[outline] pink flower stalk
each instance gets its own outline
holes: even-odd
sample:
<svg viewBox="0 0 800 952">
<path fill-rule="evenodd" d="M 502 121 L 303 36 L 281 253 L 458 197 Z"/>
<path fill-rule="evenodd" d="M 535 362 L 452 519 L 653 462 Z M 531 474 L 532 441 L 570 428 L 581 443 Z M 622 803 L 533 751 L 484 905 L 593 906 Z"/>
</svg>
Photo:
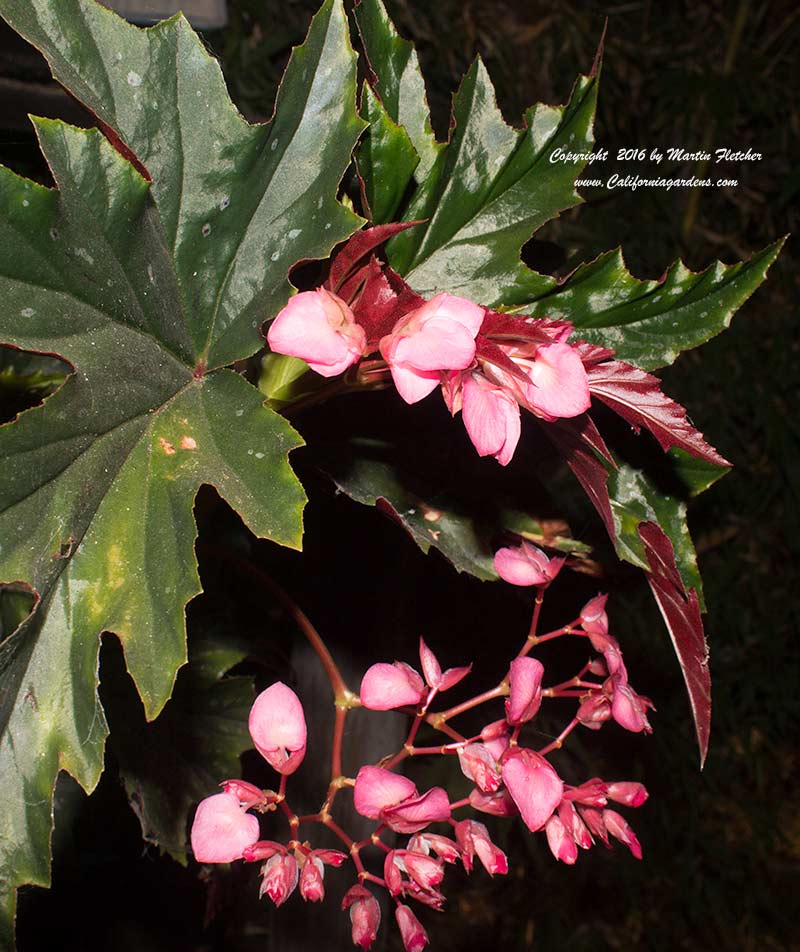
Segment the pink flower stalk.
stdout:
<svg viewBox="0 0 800 952">
<path fill-rule="evenodd" d="M 380 341 L 380 351 L 389 366 L 397 390 L 407 403 L 415 403 L 431 393 L 441 381 L 443 371 L 463 370 L 473 362 L 475 355 L 475 339 L 483 320 L 484 309 L 467 299 L 441 293 L 419 308 L 404 315 L 391 332 Z"/>
<path fill-rule="evenodd" d="M 502 775 L 505 785 L 519 810 L 523 820 L 532 832 L 542 829 L 562 799 L 563 791 L 563 782 L 547 760 L 535 752 L 525 748 L 517 748 L 507 755 L 502 767 Z"/>
<path fill-rule="evenodd" d="M 635 782 L 613 782 L 606 785 L 608 799 L 629 807 L 637 808 L 647 801 L 649 795 L 647 790 L 641 783 Z"/>
<path fill-rule="evenodd" d="M 385 711 L 408 705 L 416 707 L 425 696 L 425 685 L 420 675 L 411 667 L 403 662 L 396 661 L 392 664 L 380 663 L 372 665 L 365 674 L 362 680 L 360 690 L 360 699 L 364 707 L 373 710 Z"/>
<path fill-rule="evenodd" d="M 366 333 L 356 321 L 352 311 L 342 299 L 322 287 L 314 291 L 301 292 L 292 297 L 270 325 L 267 335 L 269 346 L 273 352 L 300 358 L 306 361 L 311 369 L 325 377 L 333 377 L 342 373 L 363 355 L 366 345 Z"/>
<path fill-rule="evenodd" d="M 277 908 L 285 902 L 297 886 L 298 878 L 298 866 L 294 856 L 287 852 L 277 853 L 268 859 L 265 865 L 259 896 L 267 894 Z"/>
<path fill-rule="evenodd" d="M 459 762 L 462 772 L 468 779 L 472 780 L 483 793 L 493 793 L 499 789 L 502 783 L 502 779 L 496 758 L 487 745 L 474 743 L 459 749 L 458 754 Z"/>
<path fill-rule="evenodd" d="M 606 808 L 602 813 L 602 818 L 606 828 L 609 833 L 629 848 L 632 855 L 637 859 L 641 860 L 643 855 L 641 846 L 636 835 L 632 829 L 621 815 L 615 811 Z"/>
<path fill-rule="evenodd" d="M 399 927 L 402 939 L 406 952 L 420 952 L 428 945 L 428 937 L 425 930 L 413 912 L 406 904 L 398 903 L 396 910 L 396 920 Z"/>
<path fill-rule="evenodd" d="M 488 873 L 493 876 L 497 874 L 505 875 L 508 871 L 508 864 L 506 855 L 490 839 L 487 827 L 478 821 L 465 820 L 457 823 L 455 827 L 457 841 L 462 852 L 463 866 L 468 873 L 472 871 L 474 858 L 476 855 Z"/>
<path fill-rule="evenodd" d="M 448 669 L 443 673 L 435 653 L 426 645 L 423 638 L 420 638 L 419 651 L 421 665 L 426 682 L 431 689 L 440 692 L 452 688 L 471 672 L 472 665 Z"/>
<path fill-rule="evenodd" d="M 519 586 L 548 586 L 557 575 L 566 560 L 562 557 L 550 558 L 539 548 L 523 540 L 518 546 L 501 548 L 495 553 L 494 566 L 500 577 L 511 584 Z"/>
<path fill-rule="evenodd" d="M 461 404 L 463 421 L 470 439 L 480 456 L 494 456 L 502 466 L 508 465 L 514 454 L 521 434 L 521 424 L 519 407 L 515 399 L 480 373 L 470 373 L 463 376 L 461 395 Z"/>
<path fill-rule="evenodd" d="M 256 747 L 269 764 L 283 775 L 289 775 L 299 767 L 305 755 L 307 732 L 302 704 L 296 694 L 282 682 L 276 682 L 260 694 L 256 699 L 250 712 L 248 725 L 250 733 Z"/>
<path fill-rule="evenodd" d="M 509 674 L 509 697 L 506 702 L 506 716 L 510 725 L 517 726 L 530 720 L 537 714 L 541 705 L 542 695 L 542 681 L 545 667 L 537 660 L 528 656 L 514 659 L 511 663 Z"/>
<path fill-rule="evenodd" d="M 343 898 L 342 906 L 343 910 L 349 909 L 352 931 L 352 938 L 354 945 L 359 946 L 364 950 L 368 950 L 376 938 L 381 919 L 380 907 L 376 899 L 366 888 L 359 884 L 350 888 Z"/>
<path fill-rule="evenodd" d="M 568 865 L 572 865 L 576 862 L 578 854 L 577 846 L 558 814 L 553 814 L 545 825 L 545 831 L 549 848 L 556 859 Z"/>
<path fill-rule="evenodd" d="M 447 820 L 450 816 L 450 805 L 446 792 L 441 788 L 435 787 L 420 796 L 413 782 L 406 778 L 379 767 L 365 766 L 360 769 L 356 779 L 354 791 L 354 804 L 357 812 L 369 818 L 381 820 L 397 832 L 410 834 L 418 832 L 432 822 Z"/>
<path fill-rule="evenodd" d="M 242 858 L 243 851 L 258 840 L 259 832 L 259 823 L 256 817 L 246 813 L 240 805 L 238 797 L 232 793 L 224 792 L 204 799 L 198 806 L 191 829 L 191 840 L 192 850 L 196 860 L 202 863 L 226 863 Z"/>
</svg>

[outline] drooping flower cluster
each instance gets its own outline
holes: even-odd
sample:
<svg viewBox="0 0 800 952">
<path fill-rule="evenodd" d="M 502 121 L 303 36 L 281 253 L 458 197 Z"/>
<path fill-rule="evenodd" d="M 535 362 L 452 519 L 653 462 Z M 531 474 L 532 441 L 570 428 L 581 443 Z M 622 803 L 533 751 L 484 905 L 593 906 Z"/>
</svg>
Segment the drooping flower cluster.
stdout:
<svg viewBox="0 0 800 952">
<path fill-rule="evenodd" d="M 353 779 L 340 774 L 344 717 L 337 714 L 330 788 L 318 814 L 300 817 L 287 804 L 286 783 L 302 762 L 306 749 L 306 724 L 301 700 L 287 685 L 277 682 L 257 696 L 248 723 L 254 745 L 281 777 L 278 791 L 262 790 L 241 779 L 222 782 L 223 792 L 206 798 L 197 808 L 190 839 L 196 860 L 209 864 L 239 860 L 262 863 L 260 893 L 280 907 L 296 890 L 306 902 L 323 900 L 325 868 L 352 862 L 356 877 L 341 906 L 350 915 L 354 945 L 369 950 L 379 931 L 382 910 L 373 889 L 384 889 L 395 905 L 395 920 L 407 952 L 424 949 L 428 935 L 409 902 L 440 911 L 447 900 L 443 889 L 447 865 L 460 863 L 469 874 L 477 862 L 492 876 L 508 873 L 508 858 L 492 840 L 488 826 L 473 817 L 456 818 L 456 812 L 469 809 L 496 817 L 519 817 L 530 832 L 542 831 L 554 858 L 569 865 L 598 840 L 609 846 L 612 838 L 624 844 L 637 859 L 642 857 L 639 841 L 623 816 L 609 804 L 637 808 L 648 798 L 645 788 L 637 782 L 608 782 L 594 778 L 578 784 L 566 783 L 549 758 L 580 725 L 595 730 L 611 719 L 632 732 L 650 731 L 645 712 L 652 704 L 631 688 L 618 641 L 610 634 L 604 594 L 589 600 L 575 622 L 540 636 L 536 630 L 543 595 L 564 563 L 527 543 L 497 551 L 494 562 L 499 575 L 511 584 L 532 586 L 537 594 L 530 631 L 499 685 L 453 707 L 433 712 L 433 701 L 469 676 L 472 665 L 443 669 L 424 639 L 419 642 L 419 670 L 404 661 L 374 663 L 364 674 L 358 699 L 345 690 L 337 700 L 340 710 L 359 705 L 374 711 L 405 710 L 413 719 L 403 748 L 374 764 L 363 764 Z M 399 768 L 409 757 L 455 755 L 462 773 L 473 785 L 469 795 L 453 802 L 444 786 L 421 791 Z M 596 653 L 572 679 L 547 687 L 544 664 L 530 654 L 538 643 L 561 637 L 583 637 Z M 546 700 L 569 698 L 578 708 L 560 735 L 542 748 L 523 743 L 523 734 Z M 357 842 L 331 818 L 336 794 L 350 787 L 356 812 L 375 823 L 373 834 Z M 473 737 L 460 734 L 450 722 L 467 711 L 502 701 L 503 705 Z M 301 825 L 326 825 L 342 842 L 347 851 L 316 848 L 298 835 Z M 258 816 L 280 810 L 286 818 L 288 838 L 262 839 Z M 417 746 L 417 736 L 425 730 L 443 733 L 446 741 L 434 746 Z M 369 850 L 379 862 L 370 869 L 363 856 Z"/>
</svg>

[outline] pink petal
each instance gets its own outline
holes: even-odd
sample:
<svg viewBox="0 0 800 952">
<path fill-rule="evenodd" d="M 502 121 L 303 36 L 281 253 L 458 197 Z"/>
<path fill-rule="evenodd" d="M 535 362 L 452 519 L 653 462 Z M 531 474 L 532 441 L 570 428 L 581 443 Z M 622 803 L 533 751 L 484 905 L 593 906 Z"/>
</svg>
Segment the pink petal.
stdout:
<svg viewBox="0 0 800 952">
<path fill-rule="evenodd" d="M 496 759 L 486 745 L 474 743 L 459 749 L 458 753 L 459 763 L 462 771 L 466 777 L 474 782 L 483 793 L 492 793 L 498 790 L 502 782 L 498 765 Z"/>
<path fill-rule="evenodd" d="M 614 720 L 625 729 L 632 732 L 644 732 L 648 733 L 652 731 L 646 715 L 646 709 L 642 700 L 629 685 L 622 683 L 617 683 L 614 688 L 611 710 Z"/>
<path fill-rule="evenodd" d="M 519 407 L 515 400 L 503 390 L 494 386 L 484 377 L 471 374 L 464 378 L 462 392 L 462 414 L 467 433 L 480 456 L 494 455 L 501 465 L 506 465 L 512 458 L 519 440 L 521 429 Z"/>
<path fill-rule="evenodd" d="M 427 645 L 422 638 L 420 638 L 419 649 L 420 660 L 425 680 L 430 688 L 438 688 L 440 685 L 442 674 L 440 665 L 435 655 Z"/>
<path fill-rule="evenodd" d="M 393 352 L 393 359 L 395 363 L 422 371 L 439 371 L 462 370 L 470 366 L 475 356 L 475 346 L 474 337 L 461 324 L 439 317 L 430 320 L 417 332 L 399 338 Z"/>
<path fill-rule="evenodd" d="M 509 723 L 515 726 L 528 721 L 534 717 L 540 708 L 542 696 L 541 689 L 544 667 L 538 660 L 528 657 L 522 657 L 511 661 L 509 676 L 510 692 L 506 705 L 507 719 Z"/>
<path fill-rule="evenodd" d="M 519 748 L 508 756 L 502 767 L 502 777 L 508 791 L 516 804 L 525 823 L 532 832 L 542 828 L 558 806 L 563 794 L 563 783 L 554 769 L 543 757 L 533 751 L 523 748 Z"/>
<path fill-rule="evenodd" d="M 443 673 L 439 687 L 440 692 L 448 690 L 453 687 L 466 677 L 472 669 L 472 663 L 471 665 L 448 669 Z"/>
<path fill-rule="evenodd" d="M 395 387 L 402 398 L 409 404 L 415 403 L 427 396 L 440 384 L 441 376 L 439 371 L 425 372 L 419 371 L 394 364 L 390 364 L 390 369 Z"/>
<path fill-rule="evenodd" d="M 432 822 L 444 821 L 450 818 L 450 804 L 446 792 L 441 787 L 434 787 L 423 795 L 404 800 L 396 805 L 384 808 L 381 818 L 393 829 L 397 832 L 411 834 L 419 831 Z"/>
<path fill-rule="evenodd" d="M 360 698 L 363 706 L 371 710 L 385 711 L 406 705 L 417 706 L 425 694 L 424 685 L 418 673 L 408 665 L 399 662 L 392 664 L 380 663 L 370 666 L 362 680 L 360 690 Z"/>
<path fill-rule="evenodd" d="M 549 560 L 543 551 L 528 543 L 524 542 L 519 546 L 502 548 L 497 551 L 494 558 L 494 567 L 502 579 L 512 584 L 520 586 L 541 585 L 549 584 L 551 580 L 549 569 Z"/>
<path fill-rule="evenodd" d="M 568 832 L 559 816 L 554 814 L 546 823 L 545 830 L 549 848 L 556 859 L 571 866 L 576 862 L 578 853 L 576 844 Z"/>
<path fill-rule="evenodd" d="M 400 930 L 405 952 L 421 952 L 429 942 L 425 930 L 413 912 L 406 904 L 398 903 L 396 910 L 396 920 Z"/>
<path fill-rule="evenodd" d="M 257 841 L 259 836 L 259 823 L 256 817 L 246 813 L 240 808 L 237 796 L 226 793 L 220 793 L 204 799 L 198 806 L 192 826 L 191 835 L 192 850 L 196 860 L 202 863 L 221 863 L 230 862 L 242 858 L 243 851 Z"/>
<path fill-rule="evenodd" d="M 405 777 L 379 767 L 365 766 L 358 771 L 354 791 L 354 803 L 356 811 L 363 816 L 373 819 L 379 819 L 381 812 L 385 809 L 417 795 L 417 790 L 412 781 Z"/>
<path fill-rule="evenodd" d="M 251 709 L 248 724 L 251 736 L 257 749 L 274 768 L 284 775 L 294 772 L 302 761 L 305 751 L 307 731 L 302 705 L 296 694 L 282 682 L 276 682 L 258 696 Z"/>
<path fill-rule="evenodd" d="M 614 782 L 607 784 L 607 794 L 608 798 L 614 801 L 630 807 L 637 808 L 647 801 L 649 795 L 647 790 L 641 783 L 633 782 Z"/>
<path fill-rule="evenodd" d="M 534 409 L 552 418 L 576 417 L 590 408 L 590 398 L 587 374 L 579 355 L 571 346 L 565 343 L 554 343 L 538 347 L 529 376 L 532 382 L 528 395 Z"/>
<path fill-rule="evenodd" d="M 491 794 L 484 793 L 476 788 L 469 795 L 470 805 L 478 811 L 497 816 L 515 816 L 519 811 L 507 789 L 503 789 Z"/>
</svg>

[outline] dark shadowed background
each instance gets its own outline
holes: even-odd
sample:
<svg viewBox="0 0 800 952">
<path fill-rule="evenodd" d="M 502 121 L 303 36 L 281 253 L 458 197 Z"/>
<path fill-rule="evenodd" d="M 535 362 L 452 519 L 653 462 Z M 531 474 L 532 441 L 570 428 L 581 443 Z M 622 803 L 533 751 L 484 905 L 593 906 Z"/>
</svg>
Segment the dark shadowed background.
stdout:
<svg viewBox="0 0 800 952">
<path fill-rule="evenodd" d="M 623 849 L 591 851 L 572 869 L 555 864 L 543 839 L 516 827 L 496 828 L 513 864 L 511 877 L 492 881 L 481 873 L 452 882 L 448 911 L 425 917 L 435 949 L 704 949 L 780 950 L 798 948 L 794 904 L 800 892 L 800 669 L 798 639 L 800 438 L 797 246 L 791 239 L 764 285 L 736 316 L 732 329 L 663 373 L 666 390 L 689 408 L 693 421 L 735 466 L 734 472 L 691 505 L 690 520 L 706 585 L 714 690 L 714 727 L 707 767 L 699 774 L 689 712 L 678 667 L 656 609 L 636 572 L 608 561 L 603 582 L 578 576 L 556 600 L 574 606 L 601 587 L 612 592 L 611 621 L 624 646 L 632 682 L 657 705 L 652 737 L 621 736 L 610 729 L 579 743 L 558 765 L 574 775 L 643 780 L 651 800 L 631 817 L 645 850 L 640 864 Z M 738 187 L 688 191 L 591 189 L 585 203 L 543 228 L 525 254 L 539 269 L 561 274 L 619 244 L 635 276 L 655 279 L 680 255 L 692 269 L 743 259 L 799 225 L 800 209 L 799 7 L 794 1 L 584 3 L 537 0 L 385 0 L 399 30 L 418 45 L 437 132 L 446 136 L 451 95 L 476 51 L 485 58 L 507 121 L 518 124 L 525 105 L 564 102 L 576 75 L 589 69 L 608 16 L 595 138 L 612 156 L 600 171 L 647 172 L 652 168 L 612 161 L 619 148 L 753 149 L 762 160 L 724 166 Z M 193 863 L 185 869 L 142 843 L 111 756 L 97 793 L 88 799 L 67 779 L 58 785 L 53 891 L 27 890 L 20 896 L 19 949 L 263 950 L 282 917 L 251 901 L 257 890 L 254 868 L 215 882 L 212 903 L 218 917 L 205 929 L 206 887 Z M 489 685 L 502 661 L 485 647 L 518 642 L 524 623 L 524 601 L 500 587 L 460 578 L 436 555 L 427 558 L 385 517 L 336 496 L 328 482 L 309 472 L 308 552 L 302 558 L 258 545 L 253 556 L 281 578 L 358 672 L 373 660 L 413 659 L 415 638 L 423 631 L 452 665 L 475 659 Z M 302 41 L 316 0 L 229 0 L 230 25 L 205 39 L 222 61 L 232 96 L 249 119 L 267 118 L 291 46 Z M 0 160 L 21 173 L 47 180 L 24 116 L 28 111 L 83 122 L 86 115 L 52 85 L 43 60 L 2 30 Z M 292 630 L 263 594 L 200 552 L 208 593 L 192 605 L 193 624 L 226 626 L 267 642 L 276 672 L 290 679 Z M 373 425 L 397 410 L 385 394 L 354 407 L 347 399 L 298 425 L 305 434 L 345 432 L 354 415 Z M 210 492 L 202 493 L 197 506 L 201 538 L 247 543 L 238 519 Z M 116 642 L 105 639 L 103 669 L 124 683 Z M 658 174 L 704 175 L 702 164 L 665 162 Z M 6 387 L 1 393 L 7 419 L 26 399 Z M 602 546 L 597 527 L 587 521 L 572 530 Z M 413 426 L 438 426 L 421 411 Z"/>
</svg>

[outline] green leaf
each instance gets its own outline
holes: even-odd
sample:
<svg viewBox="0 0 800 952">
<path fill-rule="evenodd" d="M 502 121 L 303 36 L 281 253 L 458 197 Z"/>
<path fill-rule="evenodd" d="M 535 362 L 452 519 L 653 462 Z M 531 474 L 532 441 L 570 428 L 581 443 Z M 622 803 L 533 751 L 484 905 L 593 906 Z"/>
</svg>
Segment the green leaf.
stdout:
<svg viewBox="0 0 800 952">
<path fill-rule="evenodd" d="M 239 754 L 253 746 L 247 727 L 248 715 L 254 698 L 251 678 L 222 676 L 245 657 L 248 651 L 230 647 L 225 631 L 190 643 L 189 665 L 180 671 L 172 697 L 159 717 L 148 725 L 136 691 L 128 679 L 120 652 L 113 653 L 113 672 L 108 671 L 108 680 L 113 684 L 114 697 L 109 699 L 104 680 L 103 699 L 108 706 L 111 729 L 109 744 L 117 760 L 127 795 L 140 822 L 145 840 L 154 843 L 180 863 L 186 863 L 188 815 L 194 804 L 214 791 L 220 780 L 240 776 Z"/>
<path fill-rule="evenodd" d="M 0 899 L 4 917 L 13 917 L 14 887 L 24 883 L 48 884 L 53 782 L 62 768 L 91 791 L 102 769 L 106 721 L 97 693 L 99 636 L 104 629 L 118 634 L 148 719 L 155 718 L 171 694 L 177 670 L 186 660 L 184 606 L 200 589 L 194 556 L 193 498 L 201 484 L 213 484 L 257 535 L 294 547 L 301 545 L 304 492 L 288 464 L 288 453 L 303 442 L 284 419 L 263 406 L 263 396 L 242 378 L 220 366 L 257 348 L 259 322 L 284 305 L 291 288 L 286 275 L 296 259 L 323 256 L 361 221 L 336 203 L 336 189 L 362 125 L 355 112 L 355 64 L 341 5 L 328 1 L 290 62 L 272 124 L 250 128 L 233 109 L 218 70 L 181 18 L 141 32 L 89 0 L 0 0 L 0 12 L 46 52 L 58 77 L 103 119 L 116 126 L 153 177 L 152 185 L 96 130 L 84 131 L 44 119 L 34 123 L 59 189 L 50 191 L 0 168 L 0 343 L 59 356 L 75 370 L 56 393 L 0 430 L 0 582 L 23 582 L 38 593 L 32 614 L 0 645 Z"/>
<path fill-rule="evenodd" d="M 395 123 L 371 88 L 366 83 L 363 89 L 361 110 L 363 118 L 369 122 L 369 129 L 360 143 L 356 158 L 358 170 L 364 185 L 365 195 L 373 224 L 379 224 L 393 221 L 419 161 L 410 139 L 404 128 Z"/>
<path fill-rule="evenodd" d="M 323 449 L 317 446 L 314 451 L 317 464 L 328 473 L 342 492 L 363 505 L 376 506 L 402 526 L 426 554 L 432 548 L 438 549 L 457 570 L 483 580 L 498 579 L 493 563 L 494 552 L 503 531 L 514 532 L 530 540 L 578 557 L 586 555 L 590 550 L 588 546 L 569 537 L 567 524 L 539 519 L 514 507 L 508 500 L 493 494 L 491 506 L 467 495 L 468 480 L 461 481 L 465 492 L 460 495 L 449 490 L 437 489 L 430 473 L 414 473 L 394 462 L 400 455 L 391 445 L 372 440 L 353 439 L 346 445 Z"/>
<path fill-rule="evenodd" d="M 483 64 L 478 59 L 467 74 L 454 100 L 454 129 L 448 146 L 440 153 L 429 174 L 413 196 L 403 220 L 428 219 L 427 223 L 396 236 L 388 245 L 390 263 L 424 297 L 445 290 L 491 306 L 520 304 L 555 287 L 554 280 L 530 270 L 520 260 L 521 247 L 542 224 L 582 200 L 573 185 L 585 162 L 550 162 L 551 154 L 560 146 L 577 153 L 590 152 L 598 77 L 579 77 L 568 105 L 559 108 L 539 104 L 526 112 L 526 129 L 517 131 L 506 124 L 496 104 L 494 91 Z"/>
<path fill-rule="evenodd" d="M 610 472 L 608 487 L 616 534 L 615 547 L 619 557 L 649 572 L 650 566 L 646 558 L 644 545 L 639 534 L 639 526 L 642 521 L 655 522 L 668 537 L 674 549 L 676 564 L 687 591 L 691 589 L 696 589 L 701 610 L 704 609 L 702 582 L 697 563 L 695 551 L 686 520 L 686 507 L 684 503 L 661 493 L 643 473 L 622 463 L 617 470 Z"/>
<path fill-rule="evenodd" d="M 676 471 L 679 477 L 689 490 L 691 496 L 697 496 L 709 488 L 730 471 L 730 467 L 723 467 L 699 458 L 677 447 L 673 447 L 669 452 Z"/>
<path fill-rule="evenodd" d="M 381 0 L 364 0 L 355 9 L 354 14 L 369 63 L 376 76 L 375 91 L 387 117 L 405 131 L 419 161 L 416 171 L 418 180 L 425 180 L 442 146 L 436 140 L 431 126 L 424 82 L 413 45 L 398 36 Z"/>
<path fill-rule="evenodd" d="M 0 14 L 47 57 L 55 77 L 120 136 L 152 177 L 152 193 L 175 264 L 177 297 L 184 307 L 188 347 L 211 369 L 250 355 L 260 347 L 259 325 L 283 306 L 291 292 L 287 273 L 298 260 L 324 258 L 362 223 L 336 201 L 335 193 L 363 124 L 356 114 L 354 57 L 340 3 L 328 0 L 315 19 L 305 44 L 295 50 L 284 77 L 272 122 L 251 126 L 240 116 L 228 97 L 220 69 L 181 15 L 144 31 L 129 24 L 93 0 L 0 0 Z"/>
<path fill-rule="evenodd" d="M 562 284 L 540 297 L 533 307 L 520 308 L 527 313 L 571 321 L 576 329 L 576 337 L 613 349 L 617 357 L 644 370 L 652 370 L 671 364 L 682 351 L 698 346 L 728 326 L 734 313 L 765 279 L 768 268 L 778 255 L 784 241 L 779 241 L 757 253 L 749 261 L 727 266 L 718 261 L 701 273 L 690 272 L 681 262 L 674 263 L 660 281 L 638 281 L 628 272 L 620 250 L 611 251 L 580 267 Z"/>
</svg>

